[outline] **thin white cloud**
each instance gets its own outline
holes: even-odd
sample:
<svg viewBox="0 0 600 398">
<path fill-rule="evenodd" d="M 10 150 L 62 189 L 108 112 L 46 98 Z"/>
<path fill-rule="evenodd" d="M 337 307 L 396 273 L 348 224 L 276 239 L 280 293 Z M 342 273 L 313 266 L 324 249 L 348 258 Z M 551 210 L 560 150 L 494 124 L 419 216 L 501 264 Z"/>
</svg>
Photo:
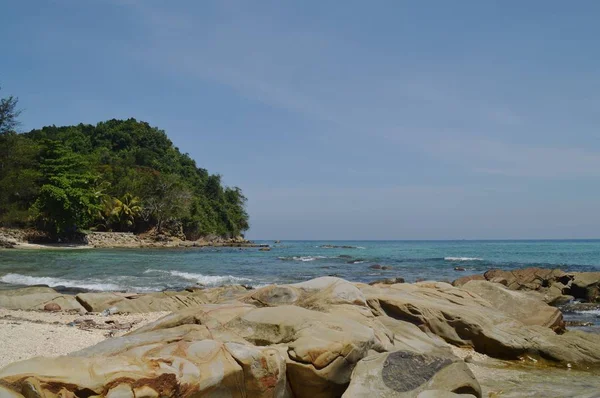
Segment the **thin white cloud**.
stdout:
<svg viewBox="0 0 600 398">
<path fill-rule="evenodd" d="M 563 178 L 600 176 L 600 152 L 577 148 L 559 148 L 519 145 L 487 140 L 444 140 L 430 146 L 430 150 L 437 155 L 465 166 L 478 173 L 520 177 Z"/>
</svg>

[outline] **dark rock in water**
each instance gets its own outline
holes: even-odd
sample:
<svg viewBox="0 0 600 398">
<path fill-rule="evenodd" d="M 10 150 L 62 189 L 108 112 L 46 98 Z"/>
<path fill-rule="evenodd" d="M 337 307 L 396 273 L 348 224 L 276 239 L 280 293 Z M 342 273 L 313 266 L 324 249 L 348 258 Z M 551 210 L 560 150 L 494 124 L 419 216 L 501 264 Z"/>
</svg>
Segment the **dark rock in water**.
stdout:
<svg viewBox="0 0 600 398">
<path fill-rule="evenodd" d="M 397 277 L 395 278 L 389 278 L 377 280 L 369 283 L 369 285 L 382 284 L 391 285 L 389 284 L 405 283 L 405 279 L 401 277 Z"/>
<path fill-rule="evenodd" d="M 251 286 L 252 285 L 242 284 L 241 286 L 247 290 L 252 290 L 255 288 Z"/>
<path fill-rule="evenodd" d="M 261 251 L 266 252 L 271 251 L 271 248 L 267 247 L 263 247 L 258 250 Z"/>
<path fill-rule="evenodd" d="M 356 249 L 358 248 L 354 246 L 344 245 L 322 245 L 319 247 L 329 249 Z"/>
<path fill-rule="evenodd" d="M 274 243 L 276 244 L 280 244 L 282 242 L 280 240 L 276 240 Z"/>
<path fill-rule="evenodd" d="M 454 270 L 457 271 L 465 271 L 467 270 L 463 267 L 455 267 Z"/>
<path fill-rule="evenodd" d="M 373 269 L 384 270 L 393 270 L 393 268 L 394 267 L 385 265 L 383 266 L 379 264 L 373 264 L 375 265 L 371 265 L 369 268 Z M 358 261 L 363 261 L 361 260 L 355 260 Z"/>
<path fill-rule="evenodd" d="M 86 293 L 92 291 L 92 290 L 84 288 L 77 287 L 61 286 L 56 286 L 52 288 L 58 292 L 63 294 L 76 295 L 82 293 Z"/>
<path fill-rule="evenodd" d="M 349 255 L 340 255 L 337 257 L 344 259 L 350 259 L 353 257 Z"/>
<path fill-rule="evenodd" d="M 203 285 L 199 284 L 198 285 L 190 286 L 186 287 L 184 290 L 188 292 L 193 292 L 191 293 L 198 291 L 206 289 L 207 288 Z"/>
<path fill-rule="evenodd" d="M 52 302 L 47 304 L 44 307 L 44 311 L 50 311 L 52 312 L 61 311 L 61 307 L 57 304 Z"/>
<path fill-rule="evenodd" d="M 589 302 L 600 302 L 600 272 L 565 272 L 559 269 L 547 269 L 532 267 L 528 268 L 512 270 L 490 269 L 482 275 L 473 275 L 457 279 L 452 284 L 459 287 L 472 280 L 485 280 L 503 285 L 512 290 L 536 291 L 544 294 L 546 302 L 553 305 L 559 305 L 574 298 Z"/>
<path fill-rule="evenodd" d="M 355 259 L 353 260 L 347 261 L 348 264 L 354 264 L 361 263 L 365 261 L 364 259 Z"/>
</svg>

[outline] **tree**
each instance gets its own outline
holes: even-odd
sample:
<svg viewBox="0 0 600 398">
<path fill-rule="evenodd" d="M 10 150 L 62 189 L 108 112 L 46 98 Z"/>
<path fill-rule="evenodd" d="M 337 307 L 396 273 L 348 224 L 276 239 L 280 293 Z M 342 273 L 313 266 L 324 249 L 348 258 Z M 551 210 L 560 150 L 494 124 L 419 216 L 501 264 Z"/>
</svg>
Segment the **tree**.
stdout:
<svg viewBox="0 0 600 398">
<path fill-rule="evenodd" d="M 160 232 L 162 228 L 184 233 L 187 238 L 196 239 L 206 235 L 237 236 L 248 228 L 248 216 L 245 209 L 245 198 L 239 189 L 224 187 L 219 174 L 210 174 L 205 168 L 200 168 L 190 156 L 179 151 L 168 138 L 165 132 L 135 119 L 121 120 L 114 119 L 94 125 L 81 123 L 73 126 L 48 126 L 21 134 L 8 131 L 0 135 L 0 225 L 30 226 L 37 225 L 59 233 L 76 228 L 84 229 L 94 226 L 107 229 L 140 231 L 155 228 Z M 4 101 L 13 105 L 9 113 L 16 117 L 16 99 L 11 98 Z"/>
<path fill-rule="evenodd" d="M 190 191 L 182 182 L 177 175 L 169 174 L 163 174 L 159 173 L 154 176 L 153 180 L 148 187 L 148 191 L 144 203 L 145 219 L 154 219 L 158 234 L 162 232 L 163 225 L 168 221 L 172 221 L 185 218 L 189 213 L 192 196 Z"/>
<path fill-rule="evenodd" d="M 142 210 L 141 203 L 139 198 L 134 196 L 130 193 L 126 193 L 121 199 L 115 197 L 107 199 L 104 203 L 105 209 L 105 213 L 107 216 L 107 225 L 114 229 L 121 231 L 128 231 L 133 227 L 137 218 L 141 216 Z"/>
<path fill-rule="evenodd" d="M 14 131 L 18 127 L 19 123 L 17 119 L 21 113 L 21 111 L 17 109 L 18 99 L 12 95 L 5 98 L 0 98 L 0 134 L 3 134 Z"/>
<path fill-rule="evenodd" d="M 89 164 L 84 157 L 71 151 L 58 141 L 44 140 L 44 147 L 40 155 L 40 168 L 42 172 L 42 184 L 39 195 L 32 208 L 40 227 L 53 233 L 62 234 L 72 233 L 80 229 L 89 227 L 100 211 L 102 192 L 96 189 L 97 178 L 92 172 Z"/>
</svg>

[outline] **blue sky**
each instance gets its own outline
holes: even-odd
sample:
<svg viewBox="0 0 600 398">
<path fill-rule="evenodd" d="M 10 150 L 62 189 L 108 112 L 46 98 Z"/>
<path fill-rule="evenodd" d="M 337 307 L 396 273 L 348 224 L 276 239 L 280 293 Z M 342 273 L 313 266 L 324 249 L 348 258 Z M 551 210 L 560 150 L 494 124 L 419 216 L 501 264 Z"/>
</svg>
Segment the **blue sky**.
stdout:
<svg viewBox="0 0 600 398">
<path fill-rule="evenodd" d="M 221 173 L 226 184 L 240 186 L 247 196 L 252 228 L 247 236 L 254 239 L 412 239 L 577 238 L 600 237 L 600 6 L 597 1 L 344 1 L 246 1 L 59 0 L 3 2 L 0 8 L 1 93 L 18 95 L 23 110 L 22 129 L 134 117 L 164 129 L 177 146 L 210 171 Z"/>
</svg>

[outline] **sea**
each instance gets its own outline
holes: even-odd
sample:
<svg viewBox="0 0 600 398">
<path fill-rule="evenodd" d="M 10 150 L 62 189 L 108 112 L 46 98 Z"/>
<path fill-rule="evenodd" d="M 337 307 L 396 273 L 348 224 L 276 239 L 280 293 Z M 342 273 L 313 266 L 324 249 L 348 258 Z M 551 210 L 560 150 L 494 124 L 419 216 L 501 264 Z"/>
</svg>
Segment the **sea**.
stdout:
<svg viewBox="0 0 600 398">
<path fill-rule="evenodd" d="M 275 283 L 293 283 L 321 276 L 336 276 L 352 281 L 369 282 L 385 278 L 402 277 L 408 282 L 427 280 L 450 281 L 469 274 L 480 274 L 491 268 L 512 269 L 534 266 L 545 268 L 558 268 L 571 271 L 600 271 L 600 240 L 513 240 L 491 241 L 458 240 L 454 241 L 280 241 L 256 241 L 256 243 L 270 245 L 271 251 L 261 251 L 257 248 L 114 249 L 30 250 L 11 249 L 0 251 L 0 288 L 42 284 L 54 287 L 80 288 L 101 291 L 120 291 L 143 292 L 179 289 L 198 284 L 210 287 L 231 284 L 244 284 L 255 288 Z M 574 319 L 592 322 L 595 330 L 600 323 L 600 311 L 593 309 L 581 313 L 565 315 Z M 375 269 L 378 265 L 385 269 Z"/>
</svg>

